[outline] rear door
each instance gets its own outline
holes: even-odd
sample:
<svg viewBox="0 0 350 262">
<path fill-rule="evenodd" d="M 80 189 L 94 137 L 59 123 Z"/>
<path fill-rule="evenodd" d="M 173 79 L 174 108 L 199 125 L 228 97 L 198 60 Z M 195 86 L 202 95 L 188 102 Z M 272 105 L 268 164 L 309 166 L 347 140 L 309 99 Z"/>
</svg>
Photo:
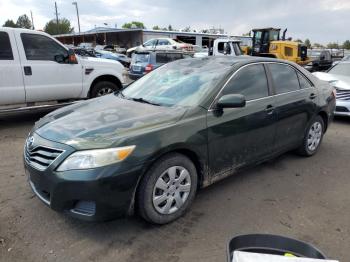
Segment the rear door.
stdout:
<svg viewBox="0 0 350 262">
<path fill-rule="evenodd" d="M 287 150 L 300 144 L 303 138 L 307 123 L 315 113 L 317 109 L 316 107 L 317 93 L 309 80 L 300 72 L 293 67 L 289 65 L 281 63 L 269 63 L 268 67 L 276 94 L 275 107 L 277 119 L 277 123 L 275 147 L 275 151 L 282 151 Z"/>
<path fill-rule="evenodd" d="M 22 69 L 24 73 L 24 80 L 26 92 L 26 102 L 32 102 L 69 99 L 77 98 L 80 96 L 82 89 L 82 66 L 78 61 L 78 64 L 59 63 L 55 61 L 55 55 L 63 55 L 68 57 L 68 51 L 54 40 L 45 35 L 32 33 L 21 33 L 16 35 L 16 40 L 18 45 L 22 63 Z"/>
<path fill-rule="evenodd" d="M 9 30 L 2 31 L 1 29 L 0 34 L 0 105 L 7 105 L 21 103 L 25 103 L 25 91 L 22 72 L 21 65 L 15 40 L 13 32 Z"/>
<path fill-rule="evenodd" d="M 224 176 L 231 173 L 236 169 L 249 163 L 257 162 L 269 157 L 272 153 L 276 126 L 275 127 L 274 99 L 269 88 L 264 66 L 263 64 L 252 64 L 244 67 L 237 71 L 227 83 L 218 98 L 223 95 L 232 94 L 240 94 L 244 95 L 247 101 L 244 108 L 225 109 L 221 112 L 216 110 L 210 110 L 207 115 L 208 135 L 209 161 L 211 174 L 215 176 Z"/>
</svg>

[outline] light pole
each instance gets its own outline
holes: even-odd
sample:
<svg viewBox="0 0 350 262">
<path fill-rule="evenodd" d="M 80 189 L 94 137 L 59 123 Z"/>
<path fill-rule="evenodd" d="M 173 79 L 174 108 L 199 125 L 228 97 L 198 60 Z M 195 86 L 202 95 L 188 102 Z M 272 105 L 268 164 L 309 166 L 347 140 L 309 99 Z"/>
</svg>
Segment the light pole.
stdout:
<svg viewBox="0 0 350 262">
<path fill-rule="evenodd" d="M 79 34 L 80 32 L 80 22 L 79 18 L 78 3 L 75 1 L 71 3 L 74 5 L 75 5 L 77 14 L 78 24 Z"/>
</svg>

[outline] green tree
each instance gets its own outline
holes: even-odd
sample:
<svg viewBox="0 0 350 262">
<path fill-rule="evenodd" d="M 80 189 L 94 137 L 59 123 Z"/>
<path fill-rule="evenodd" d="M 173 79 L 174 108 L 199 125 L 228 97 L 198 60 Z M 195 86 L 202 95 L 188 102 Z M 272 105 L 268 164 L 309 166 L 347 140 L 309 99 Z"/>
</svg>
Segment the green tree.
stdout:
<svg viewBox="0 0 350 262">
<path fill-rule="evenodd" d="M 26 14 L 22 14 L 24 15 L 19 16 L 17 21 L 16 23 L 17 27 L 21 28 L 32 29 L 32 24 L 27 15 Z"/>
<path fill-rule="evenodd" d="M 62 18 L 58 20 L 58 26 L 55 19 L 53 19 L 46 23 L 45 28 L 44 26 L 44 31 L 49 34 L 53 35 L 58 34 L 66 34 L 71 33 L 75 30 L 74 29 L 71 25 L 69 20 L 65 18 Z"/>
<path fill-rule="evenodd" d="M 168 29 L 168 31 L 174 31 L 173 27 L 169 24 Z"/>
<path fill-rule="evenodd" d="M 304 42 L 300 39 L 296 39 L 295 42 L 302 43 Z"/>
<path fill-rule="evenodd" d="M 185 27 L 182 31 L 185 32 L 191 32 L 191 30 L 190 26 Z"/>
<path fill-rule="evenodd" d="M 161 30 L 161 29 L 157 24 L 155 27 L 154 25 L 152 29 L 155 30 Z"/>
<path fill-rule="evenodd" d="M 122 28 L 127 29 L 137 28 L 140 29 L 144 29 L 146 28 L 142 22 L 136 21 L 131 21 L 133 22 L 125 23 L 124 24 L 122 27 Z"/>
<path fill-rule="evenodd" d="M 207 29 L 203 29 L 202 31 L 201 29 L 201 33 L 207 33 L 211 32 Z"/>
<path fill-rule="evenodd" d="M 316 48 L 324 48 L 324 46 L 323 45 L 318 43 L 314 43 L 313 46 Z"/>
<path fill-rule="evenodd" d="M 350 49 L 350 40 L 346 40 L 343 44 L 343 48 L 346 49 Z"/>
<path fill-rule="evenodd" d="M 311 43 L 309 39 L 305 39 L 304 44 L 308 47 L 306 48 L 311 48 Z"/>
<path fill-rule="evenodd" d="M 339 49 L 339 45 L 337 43 L 333 42 L 327 44 L 327 48 L 334 49 Z"/>
<path fill-rule="evenodd" d="M 15 21 L 8 19 L 3 25 L 3 27 L 9 27 L 16 28 L 17 27 L 16 23 L 13 22 Z"/>
</svg>

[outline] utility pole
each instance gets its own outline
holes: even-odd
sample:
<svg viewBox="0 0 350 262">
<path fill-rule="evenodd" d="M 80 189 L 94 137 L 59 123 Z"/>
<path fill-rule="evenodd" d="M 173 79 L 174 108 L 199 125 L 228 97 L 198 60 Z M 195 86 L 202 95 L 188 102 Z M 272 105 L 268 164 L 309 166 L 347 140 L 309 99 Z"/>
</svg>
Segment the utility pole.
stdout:
<svg viewBox="0 0 350 262">
<path fill-rule="evenodd" d="M 55 12 L 56 20 L 57 30 L 57 34 L 59 34 L 59 23 L 58 16 L 59 14 L 57 10 L 57 4 L 55 1 Z"/>
<path fill-rule="evenodd" d="M 31 9 L 30 11 L 32 24 L 32 30 L 35 30 L 33 19 L 33 15 Z"/>
<path fill-rule="evenodd" d="M 78 3 L 75 1 L 71 3 L 74 5 L 75 5 L 76 9 L 77 17 L 78 21 L 78 25 L 79 33 L 81 32 L 80 29 L 80 22 L 79 18 Z"/>
</svg>

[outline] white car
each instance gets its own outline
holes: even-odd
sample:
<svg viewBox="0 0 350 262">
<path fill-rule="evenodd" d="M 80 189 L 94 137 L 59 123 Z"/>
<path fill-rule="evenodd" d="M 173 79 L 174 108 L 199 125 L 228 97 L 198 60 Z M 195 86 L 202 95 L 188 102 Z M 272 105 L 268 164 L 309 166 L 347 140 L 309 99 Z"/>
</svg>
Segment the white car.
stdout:
<svg viewBox="0 0 350 262">
<path fill-rule="evenodd" d="M 122 88 L 124 82 L 123 71 L 123 67 L 119 62 L 111 60 L 89 57 L 84 57 L 76 56 L 74 52 L 46 33 L 32 30 L 1 27 L 0 32 L 0 113 L 15 110 L 27 110 L 40 105 L 40 107 L 47 106 L 64 102 L 100 96 Z"/>
<path fill-rule="evenodd" d="M 337 64 L 331 68 L 328 72 L 320 72 L 312 73 L 321 80 L 326 81 L 336 88 L 336 106 L 335 115 L 342 116 L 350 116 L 350 61 L 342 61 Z"/>
<path fill-rule="evenodd" d="M 131 48 L 127 50 L 127 54 L 130 54 L 137 50 L 137 51 L 141 51 L 146 50 L 148 51 L 156 49 L 159 50 L 172 50 L 177 49 L 175 50 L 189 51 L 193 51 L 193 46 L 190 44 L 185 43 L 179 40 L 170 38 L 154 38 L 156 39 L 151 39 L 139 46 Z"/>
</svg>

